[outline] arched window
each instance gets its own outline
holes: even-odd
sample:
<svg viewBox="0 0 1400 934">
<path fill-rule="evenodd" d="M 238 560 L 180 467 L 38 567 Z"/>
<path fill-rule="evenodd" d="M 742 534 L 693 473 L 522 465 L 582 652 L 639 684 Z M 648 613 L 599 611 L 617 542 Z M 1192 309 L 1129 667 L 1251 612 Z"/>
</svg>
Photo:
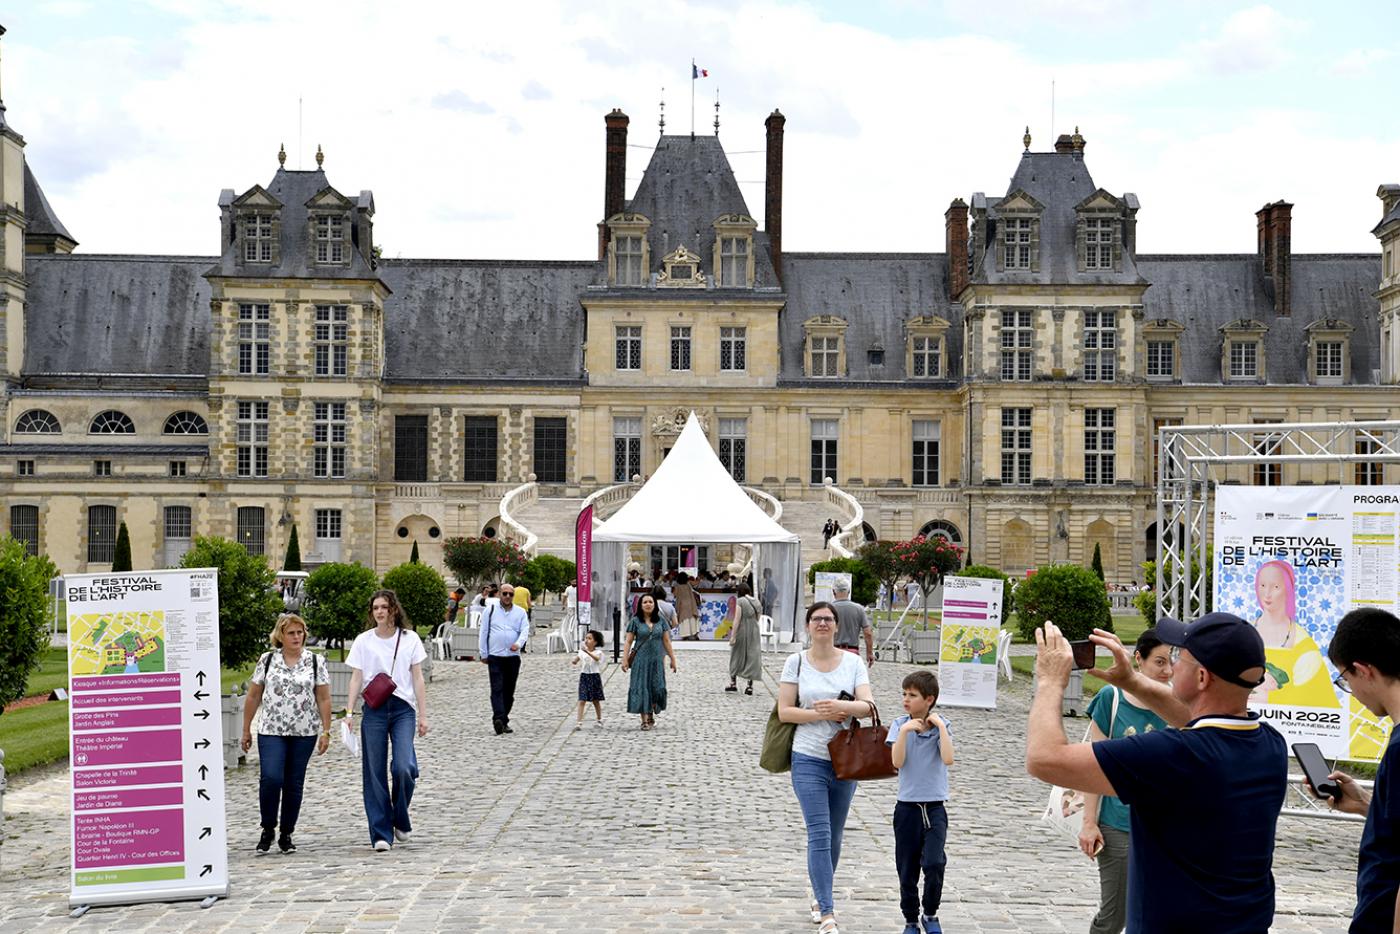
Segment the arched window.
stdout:
<svg viewBox="0 0 1400 934">
<path fill-rule="evenodd" d="M 207 435 L 209 431 L 207 423 L 203 417 L 193 411 L 179 411 L 168 417 L 164 424 L 163 435 Z"/>
<path fill-rule="evenodd" d="M 15 427 L 15 432 L 22 434 L 58 434 L 62 430 L 59 421 L 51 412 L 40 409 L 25 411 L 19 418 Z"/>
<path fill-rule="evenodd" d="M 1017 576 L 1033 566 L 1032 528 L 1022 519 L 1012 519 L 1003 526 L 1001 541 L 1001 571 L 1010 575 Z"/>
<path fill-rule="evenodd" d="M 955 525 L 945 520 L 934 520 L 925 524 L 919 531 L 919 535 L 926 538 L 933 537 L 941 537 L 955 544 L 961 544 L 961 533 Z"/>
<path fill-rule="evenodd" d="M 122 412 L 114 410 L 108 410 L 98 414 L 93 420 L 89 429 L 89 434 L 135 434 L 135 426 L 131 419 Z"/>
</svg>

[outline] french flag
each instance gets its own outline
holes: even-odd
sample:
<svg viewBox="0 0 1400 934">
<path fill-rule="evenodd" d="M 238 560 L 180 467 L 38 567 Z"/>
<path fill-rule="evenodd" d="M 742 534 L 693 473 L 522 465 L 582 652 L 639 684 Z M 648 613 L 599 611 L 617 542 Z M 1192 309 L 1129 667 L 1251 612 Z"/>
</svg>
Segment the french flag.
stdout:
<svg viewBox="0 0 1400 934">
<path fill-rule="evenodd" d="M 692 74 L 693 80 L 699 78 L 708 77 L 709 73 L 707 69 L 698 68 L 693 62 L 692 66 L 693 76 Z"/>
</svg>

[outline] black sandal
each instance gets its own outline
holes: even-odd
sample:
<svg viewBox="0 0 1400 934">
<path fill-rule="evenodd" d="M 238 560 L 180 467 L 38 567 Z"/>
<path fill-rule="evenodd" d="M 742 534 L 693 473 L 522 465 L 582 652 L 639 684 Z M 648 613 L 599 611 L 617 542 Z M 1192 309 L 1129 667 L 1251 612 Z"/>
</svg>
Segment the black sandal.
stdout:
<svg viewBox="0 0 1400 934">
<path fill-rule="evenodd" d="M 752 683 L 749 683 L 744 692 L 747 695 L 753 695 L 753 688 Z"/>
<path fill-rule="evenodd" d="M 735 682 L 731 682 L 731 684 L 724 688 L 724 691 L 729 692 L 737 692 L 737 686 Z"/>
</svg>

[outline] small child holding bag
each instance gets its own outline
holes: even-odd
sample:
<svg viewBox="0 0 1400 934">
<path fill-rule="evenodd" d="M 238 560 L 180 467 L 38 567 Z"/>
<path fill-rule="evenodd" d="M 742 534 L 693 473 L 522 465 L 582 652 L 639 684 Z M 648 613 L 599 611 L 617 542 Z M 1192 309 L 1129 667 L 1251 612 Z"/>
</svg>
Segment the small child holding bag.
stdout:
<svg viewBox="0 0 1400 934">
<path fill-rule="evenodd" d="M 600 667 L 603 657 L 602 647 L 605 639 L 600 631 L 590 630 L 585 636 L 583 644 L 572 661 L 572 665 L 582 665 L 579 676 L 576 731 L 581 730 L 586 703 L 591 702 L 595 708 L 596 718 L 595 727 L 603 728 L 602 705 L 604 698 Z"/>
</svg>

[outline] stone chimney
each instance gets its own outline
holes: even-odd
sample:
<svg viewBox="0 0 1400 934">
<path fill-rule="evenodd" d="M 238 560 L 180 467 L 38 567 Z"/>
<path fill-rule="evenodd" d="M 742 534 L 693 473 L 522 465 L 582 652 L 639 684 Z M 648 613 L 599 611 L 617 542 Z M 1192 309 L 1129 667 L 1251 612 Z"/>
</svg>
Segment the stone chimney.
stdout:
<svg viewBox="0 0 1400 934">
<path fill-rule="evenodd" d="M 1293 204 L 1280 200 L 1266 205 L 1256 212 L 1257 224 L 1258 251 L 1267 294 L 1271 297 L 1276 314 L 1282 317 L 1291 316 L 1291 210 Z"/>
<path fill-rule="evenodd" d="M 1078 151 L 1073 138 L 1070 134 L 1061 134 L 1056 140 L 1054 145 L 1056 153 L 1070 153 Z"/>
<path fill-rule="evenodd" d="M 615 108 L 605 117 L 606 133 L 605 195 L 603 218 L 599 225 L 599 260 L 604 259 L 610 235 L 606 223 L 609 218 L 623 211 L 625 204 L 625 181 L 628 116 L 619 109 Z"/>
<path fill-rule="evenodd" d="M 951 203 L 945 214 L 946 253 L 948 266 L 949 299 L 956 301 L 969 284 L 968 227 L 968 207 L 961 198 L 956 198 Z"/>
<path fill-rule="evenodd" d="M 785 118 L 776 108 L 765 121 L 767 132 L 764 229 L 768 236 L 771 260 L 780 285 L 783 277 L 781 240 L 782 218 L 783 142 Z"/>
</svg>

